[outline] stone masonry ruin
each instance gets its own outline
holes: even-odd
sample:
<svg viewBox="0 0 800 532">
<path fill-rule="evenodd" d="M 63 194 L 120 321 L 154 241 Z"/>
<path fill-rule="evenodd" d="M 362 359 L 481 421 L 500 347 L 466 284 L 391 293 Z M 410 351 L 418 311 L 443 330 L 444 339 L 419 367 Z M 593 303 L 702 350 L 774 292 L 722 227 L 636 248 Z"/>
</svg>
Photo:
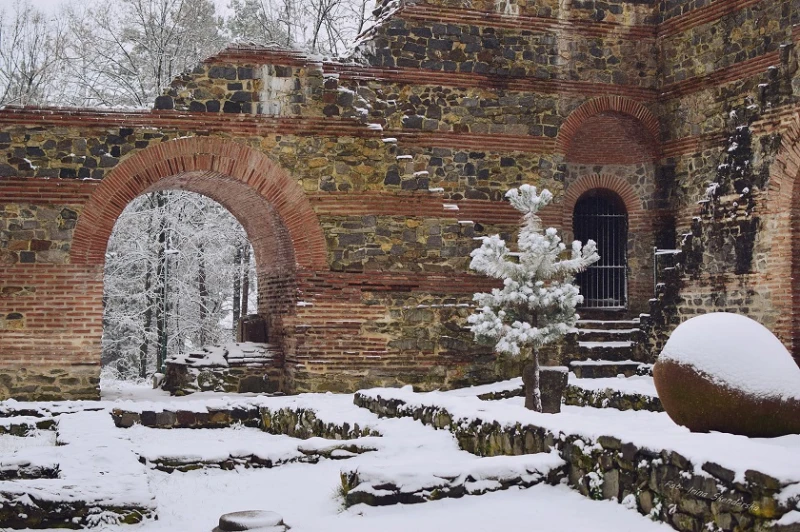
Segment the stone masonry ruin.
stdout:
<svg viewBox="0 0 800 532">
<path fill-rule="evenodd" d="M 777 334 L 797 358 L 800 354 L 800 292 L 790 279 L 800 277 L 800 187 L 794 188 L 800 169 L 800 86 L 795 45 L 800 36 L 800 11 L 778 0 L 514 2 L 391 1 L 377 5 L 377 24 L 363 35 L 350 59 L 331 62 L 276 48 L 241 45 L 229 47 L 173 81 L 149 112 L 7 107 L 0 111 L 0 398 L 98 398 L 104 254 L 115 220 L 130 201 L 145 192 L 180 189 L 201 193 L 222 204 L 240 221 L 253 245 L 258 273 L 258 309 L 268 324 L 282 391 L 350 391 L 367 386 L 413 384 L 422 389 L 485 382 L 510 375 L 513 368 L 473 341 L 465 326 L 473 292 L 491 289 L 491 282 L 468 271 L 469 256 L 479 236 L 497 233 L 510 237 L 519 225 L 515 212 L 503 199 L 504 191 L 523 182 L 546 187 L 557 196 L 542 218 L 571 239 L 575 207 L 588 197 L 610 198 L 623 208 L 628 232 L 622 248 L 627 276 L 614 315 L 642 316 L 638 360 L 651 362 L 667 333 L 683 319 L 709 310 L 735 311 L 755 318 Z M 564 347 L 550 362 L 587 357 Z"/>
</svg>

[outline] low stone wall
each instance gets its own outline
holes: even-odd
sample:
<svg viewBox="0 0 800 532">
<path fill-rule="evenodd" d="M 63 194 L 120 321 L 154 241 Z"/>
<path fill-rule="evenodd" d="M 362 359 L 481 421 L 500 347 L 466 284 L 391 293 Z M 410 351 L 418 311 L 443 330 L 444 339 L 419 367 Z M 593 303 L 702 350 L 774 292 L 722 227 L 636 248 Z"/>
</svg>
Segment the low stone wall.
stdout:
<svg viewBox="0 0 800 532">
<path fill-rule="evenodd" d="M 452 430 L 462 449 L 480 456 L 518 455 L 552 451 L 556 444 L 556 437 L 544 428 L 528 425 L 518 424 L 512 427 L 502 427 L 498 422 L 488 423 L 478 419 L 464 419 L 454 420 L 453 416 L 445 409 L 435 406 L 410 407 L 404 401 L 397 399 L 372 398 L 357 392 L 354 397 L 355 404 L 383 417 L 409 417 L 438 429 Z"/>
<path fill-rule="evenodd" d="M 83 399 L 96 400 L 100 398 L 99 377 L 99 366 L 91 365 L 75 366 L 20 368 L 13 371 L 0 373 L 0 400 L 13 397 L 18 400 L 30 401 L 76 400 Z"/>
<path fill-rule="evenodd" d="M 508 390 L 499 391 L 495 392 L 491 392 L 479 395 L 477 397 L 482 400 L 493 401 L 512 398 L 515 397 L 524 397 L 524 387 L 520 385 L 520 387 Z"/>
<path fill-rule="evenodd" d="M 54 479 L 59 478 L 59 469 L 57 465 L 50 467 L 34 466 L 29 463 L 18 463 L 11 465 L 0 465 L 0 481 L 15 480 Z"/>
<path fill-rule="evenodd" d="M 204 412 L 200 411 L 178 410 L 147 411 L 137 412 L 120 409 L 113 409 L 111 414 L 116 426 L 122 428 L 128 428 L 136 424 L 140 424 L 146 427 L 163 429 L 180 428 L 223 428 L 238 424 L 250 427 L 260 427 L 260 413 L 258 407 L 253 406 L 248 408 L 216 409 L 209 409 Z"/>
<path fill-rule="evenodd" d="M 745 471 L 745 482 L 736 481 L 734 472 L 710 462 L 702 464 L 699 470 L 686 457 L 669 450 L 654 452 L 609 436 L 601 436 L 595 441 L 578 435 L 556 434 L 542 427 L 520 424 L 505 426 L 497 422 L 485 422 L 477 418 L 455 418 L 447 409 L 433 405 L 410 405 L 400 399 L 356 393 L 355 403 L 379 415 L 389 417 L 411 417 L 436 428 L 452 430 L 462 449 L 481 456 L 514 455 L 549 451 L 555 448 L 566 462 L 569 484 L 586 496 L 596 499 L 615 500 L 655 520 L 667 523 L 677 530 L 688 532 L 699 532 L 703 530 L 739 531 L 794 530 L 773 526 L 773 521 L 794 510 L 800 502 L 800 490 L 796 484 L 786 486 L 774 478 L 753 470 Z M 777 496 L 786 488 L 796 495 L 782 502 Z"/>
<path fill-rule="evenodd" d="M 272 434 L 282 434 L 302 439 L 307 439 L 315 436 L 330 439 L 353 439 L 366 436 L 381 436 L 378 432 L 368 427 L 360 427 L 357 423 L 352 424 L 345 422 L 340 425 L 324 422 L 318 418 L 313 410 L 307 409 L 294 409 L 286 408 L 275 410 L 270 410 L 266 408 L 261 408 L 261 429 Z"/>
<path fill-rule="evenodd" d="M 183 364 L 167 363 L 163 388 L 175 396 L 182 396 L 201 391 L 209 391 L 233 393 L 276 393 L 282 391 L 283 373 L 283 368 L 262 365 L 254 366 L 211 367 L 190 367 Z"/>
<path fill-rule="evenodd" d="M 556 485 L 565 477 L 565 471 L 562 466 L 543 471 L 534 469 L 505 474 L 500 477 L 491 479 L 475 478 L 471 475 L 460 475 L 454 478 L 439 478 L 426 485 L 420 485 L 415 491 L 410 491 L 401 483 L 382 483 L 377 487 L 367 481 L 363 483 L 358 470 L 341 473 L 342 488 L 344 493 L 345 505 L 349 507 L 361 503 L 371 506 L 383 506 L 395 504 L 410 504 L 450 498 L 459 498 L 465 495 L 479 495 L 490 492 L 504 490 L 514 487 L 528 488 L 541 483 Z"/>
<path fill-rule="evenodd" d="M 378 432 L 369 427 L 361 427 L 356 423 L 352 424 L 345 422 L 341 424 L 327 423 L 319 419 L 313 410 L 301 408 L 294 409 L 290 408 L 272 409 L 254 406 L 249 408 L 209 409 L 205 412 L 200 411 L 178 410 L 148 411 L 136 412 L 119 409 L 112 410 L 111 414 L 116 426 L 122 428 L 128 428 L 138 423 L 146 427 L 163 429 L 182 428 L 223 428 L 238 424 L 250 427 L 257 427 L 271 434 L 286 435 L 301 439 L 316 437 L 328 439 L 353 439 L 365 436 L 381 436 Z"/>
<path fill-rule="evenodd" d="M 255 455 L 244 455 L 230 456 L 224 459 L 208 460 L 178 460 L 174 458 L 163 458 L 147 459 L 140 456 L 140 462 L 152 468 L 170 473 L 177 471 L 184 472 L 200 469 L 213 469 L 232 470 L 237 467 L 254 468 L 271 468 L 291 463 L 308 463 L 315 464 L 322 458 L 338 460 L 351 458 L 364 452 L 374 451 L 375 449 L 357 445 L 353 443 L 343 442 L 343 443 L 320 449 L 316 448 L 309 449 L 297 448 L 302 454 L 298 456 L 275 460 Z"/>
<path fill-rule="evenodd" d="M 8 420 L 8 422 L 0 423 L 0 434 L 6 434 L 23 437 L 36 430 L 53 430 L 56 421 L 52 418 L 43 418 L 45 419 L 29 420 Z"/>
<path fill-rule="evenodd" d="M 103 525 L 134 524 L 155 516 L 155 507 L 141 501 L 142 485 L 131 481 L 136 475 L 129 470 L 130 463 L 116 470 L 116 465 L 131 459 L 135 464 L 135 454 L 126 455 L 123 447 L 114 447 L 113 443 L 97 437 L 102 431 L 87 435 L 85 441 L 78 443 L 74 442 L 76 424 L 64 432 L 64 425 L 81 415 L 81 403 L 44 405 L 39 409 L 33 409 L 12 403 L 4 405 L 0 427 L 5 433 L 34 439 L 37 435 L 30 433 L 39 430 L 54 431 L 46 436 L 48 449 L 42 448 L 41 443 L 30 444 L 34 451 L 53 451 L 51 455 L 44 456 L 36 452 L 26 455 L 27 447 L 20 447 L 20 453 L 0 466 L 0 529 L 86 529 Z M 114 430 L 104 413 L 99 412 L 97 418 L 108 424 L 109 429 Z M 74 461 L 61 451 L 74 445 L 67 453 L 73 453 Z M 132 497 L 122 496 L 128 489 L 134 493 Z M 13 413 L 25 413 L 25 417 L 14 417 Z M 147 483 L 144 477 L 140 480 L 146 489 Z M 104 481 L 95 482 L 100 476 L 104 475 Z M 115 467 L 108 468 L 108 463 L 114 463 Z M 76 426 L 86 428 L 85 422 Z M 111 495 L 106 490 L 115 490 Z M 103 409 L 89 408 L 94 411 Z"/>
<path fill-rule="evenodd" d="M 126 524 L 135 524 L 151 516 L 151 512 L 139 508 L 105 507 L 101 508 L 89 505 L 81 501 L 73 501 L 66 503 L 62 501 L 54 502 L 43 500 L 38 500 L 32 504 L 27 504 L 22 501 L 4 500 L 0 510 L 0 524 L 11 529 L 49 529 L 53 528 L 64 529 L 81 529 L 109 523 Z"/>
<path fill-rule="evenodd" d="M 568 385 L 564 393 L 564 404 L 575 406 L 586 406 L 598 408 L 612 408 L 620 410 L 644 410 L 656 412 L 664 412 L 660 398 L 638 394 L 625 393 L 609 388 L 601 390 L 589 390 L 573 385 Z"/>
</svg>

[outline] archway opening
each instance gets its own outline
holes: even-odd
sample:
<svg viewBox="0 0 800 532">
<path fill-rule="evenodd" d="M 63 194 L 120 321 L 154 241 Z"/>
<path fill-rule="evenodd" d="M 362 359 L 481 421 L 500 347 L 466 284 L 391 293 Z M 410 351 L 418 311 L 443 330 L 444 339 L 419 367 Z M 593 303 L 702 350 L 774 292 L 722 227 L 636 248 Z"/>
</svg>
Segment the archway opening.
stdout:
<svg viewBox="0 0 800 532">
<path fill-rule="evenodd" d="M 627 308 L 628 226 L 628 214 L 623 201 L 616 193 L 605 189 L 594 189 L 584 193 L 575 204 L 573 211 L 573 231 L 575 239 L 585 242 L 590 239 L 597 243 L 600 260 L 578 275 L 576 280 L 584 297 L 583 308 L 622 309 Z"/>
<path fill-rule="evenodd" d="M 206 196 L 192 192 L 172 190 L 145 193 L 134 199 L 117 219 L 107 247 L 104 274 L 104 305 L 102 351 L 102 362 L 109 372 L 127 380 L 147 378 L 163 370 L 165 357 L 190 353 L 206 346 L 226 344 L 236 339 L 236 325 L 239 318 L 258 311 L 256 263 L 247 233 L 237 219 L 222 205 Z"/>
</svg>

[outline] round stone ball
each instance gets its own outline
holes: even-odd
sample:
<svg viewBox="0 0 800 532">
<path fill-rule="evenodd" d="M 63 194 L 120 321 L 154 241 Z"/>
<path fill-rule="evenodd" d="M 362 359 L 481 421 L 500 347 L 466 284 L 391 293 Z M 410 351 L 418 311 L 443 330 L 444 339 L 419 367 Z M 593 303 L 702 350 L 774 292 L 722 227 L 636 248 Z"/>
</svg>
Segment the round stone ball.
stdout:
<svg viewBox="0 0 800 532">
<path fill-rule="evenodd" d="M 653 369 L 654 382 L 664 409 L 673 421 L 695 432 L 715 431 L 755 437 L 771 437 L 800 433 L 800 368 L 778 338 L 762 325 L 747 317 L 731 313 L 710 313 L 689 319 L 676 328 L 668 340 Z"/>
</svg>

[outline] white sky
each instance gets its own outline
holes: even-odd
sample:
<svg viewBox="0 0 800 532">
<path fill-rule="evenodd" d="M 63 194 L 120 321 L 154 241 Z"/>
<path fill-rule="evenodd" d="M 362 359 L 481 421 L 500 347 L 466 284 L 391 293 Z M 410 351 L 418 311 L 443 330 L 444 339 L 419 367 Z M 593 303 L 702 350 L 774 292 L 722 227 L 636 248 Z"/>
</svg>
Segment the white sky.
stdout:
<svg viewBox="0 0 800 532">
<path fill-rule="evenodd" d="M 32 5 L 43 11 L 57 12 L 58 8 L 63 5 L 78 1 L 78 0 L 28 0 Z M 11 10 L 21 0 L 0 0 L 0 10 Z M 227 8 L 228 0 L 214 0 L 218 13 L 223 14 L 227 13 Z M 80 0 L 81 5 L 89 7 L 103 3 L 107 3 L 108 0 Z"/>
</svg>

